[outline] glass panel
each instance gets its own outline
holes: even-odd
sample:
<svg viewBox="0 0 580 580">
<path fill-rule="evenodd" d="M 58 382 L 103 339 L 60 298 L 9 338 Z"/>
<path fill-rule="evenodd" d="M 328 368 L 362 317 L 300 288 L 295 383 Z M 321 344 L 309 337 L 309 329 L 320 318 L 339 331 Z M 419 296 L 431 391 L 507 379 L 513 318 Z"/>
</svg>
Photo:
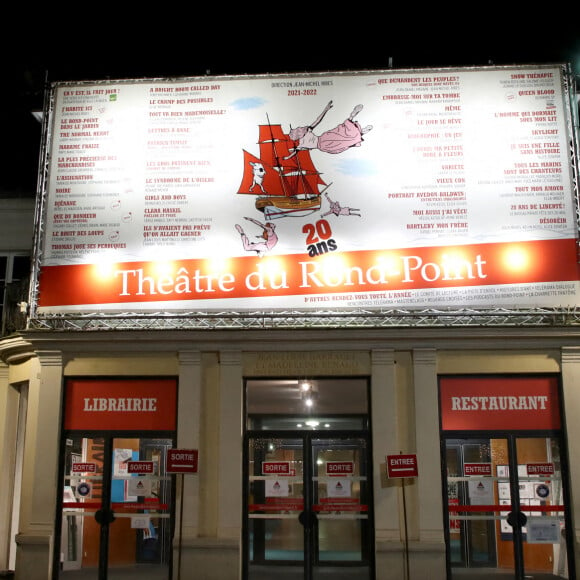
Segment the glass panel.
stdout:
<svg viewBox="0 0 580 580">
<path fill-rule="evenodd" d="M 297 518 L 304 509 L 303 468 L 303 444 L 301 439 L 253 438 L 249 440 L 248 457 L 249 478 L 248 509 L 248 544 L 249 580 L 271 579 L 276 576 L 281 564 L 287 565 L 284 578 L 302 579 L 304 575 L 304 529 Z"/>
<path fill-rule="evenodd" d="M 147 579 L 169 579 L 169 567 L 171 544 L 171 478 L 166 474 L 165 467 L 166 450 L 172 445 L 171 440 L 161 439 L 127 438 L 117 438 L 113 440 L 112 455 L 111 506 L 115 519 L 109 526 L 109 543 L 108 558 L 109 578 L 128 578 L 138 570 Z"/>
<path fill-rule="evenodd" d="M 564 527 L 564 501 L 559 444 L 555 438 L 517 438 L 516 443 L 518 470 L 520 505 L 527 518 L 524 534 L 523 554 L 526 574 L 553 574 L 557 577 L 567 577 L 567 569 Z"/>
<path fill-rule="evenodd" d="M 507 522 L 507 516 L 511 510 L 509 474 L 508 439 L 482 439 L 477 440 L 446 440 L 447 486 L 449 521 L 450 556 L 453 580 L 472 578 L 475 569 L 486 569 L 486 574 L 492 570 L 503 573 L 502 578 L 515 578 L 513 535 L 511 526 Z"/>
<path fill-rule="evenodd" d="M 276 431 L 284 430 L 303 431 L 322 430 L 320 431 L 355 430 L 363 430 L 367 428 L 367 418 L 359 416 L 347 417 L 343 416 L 337 417 L 326 417 L 313 414 L 309 416 L 267 416 L 249 417 L 249 423 L 251 430 L 258 431 L 265 431 L 269 430 Z"/>
<path fill-rule="evenodd" d="M 100 528 L 94 517 L 96 512 L 101 506 L 103 491 L 103 479 L 105 443 L 103 438 L 84 438 L 80 436 L 74 436 L 66 439 L 64 455 L 64 476 L 61 545 L 61 578 L 72 579 L 78 577 L 82 569 L 82 578 L 98 578 L 98 572 L 100 541 Z"/>
<path fill-rule="evenodd" d="M 315 439 L 312 444 L 313 482 L 313 511 L 317 513 L 316 538 L 317 549 L 313 578 L 329 577 L 336 578 L 369 578 L 370 571 L 368 550 L 370 543 L 368 535 L 369 501 L 368 494 L 367 453 L 366 442 L 363 438 L 341 439 Z"/>
<path fill-rule="evenodd" d="M 13 281 L 17 281 L 25 279 L 30 275 L 30 256 L 14 256 L 13 261 L 13 268 L 11 280 Z"/>
<path fill-rule="evenodd" d="M 463 503 L 463 485 L 458 479 L 462 474 L 462 470 L 461 447 L 448 441 L 446 445 L 446 463 L 448 480 L 447 485 L 447 494 L 449 506 L 456 507 Z M 450 514 L 449 519 L 450 557 L 451 565 L 465 565 L 465 549 L 464 540 L 466 533 L 464 529 L 465 523 Z"/>
<path fill-rule="evenodd" d="M 248 416 L 266 415 L 273 416 L 292 416 L 305 418 L 314 415 L 322 416 L 357 415 L 366 415 L 368 411 L 367 399 L 368 391 L 368 382 L 364 379 L 341 379 L 291 380 L 272 379 L 248 380 L 246 384 L 246 400 Z"/>
</svg>

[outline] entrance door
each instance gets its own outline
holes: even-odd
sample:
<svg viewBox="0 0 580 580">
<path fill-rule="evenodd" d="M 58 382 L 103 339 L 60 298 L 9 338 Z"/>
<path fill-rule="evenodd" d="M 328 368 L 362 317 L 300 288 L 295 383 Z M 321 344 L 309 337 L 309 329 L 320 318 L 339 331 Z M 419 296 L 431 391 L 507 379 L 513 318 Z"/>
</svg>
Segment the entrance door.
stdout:
<svg viewBox="0 0 580 580">
<path fill-rule="evenodd" d="M 562 457 L 559 438 L 506 434 L 505 436 L 487 439 L 445 439 L 447 479 L 448 542 L 451 577 L 455 580 L 473 577 L 473 568 L 485 568 L 504 573 L 504 577 L 522 580 L 527 577 L 546 579 L 568 577 L 568 569 L 567 546 L 570 537 L 567 524 L 566 496 L 562 474 Z"/>
<path fill-rule="evenodd" d="M 372 524 L 370 451 L 367 438 L 359 433 L 333 432 L 287 432 L 251 434 L 247 437 L 247 473 L 245 535 L 246 540 L 245 577 L 249 580 L 264 580 L 274 578 L 317 580 L 323 578 L 358 580 L 370 580 L 372 572 Z"/>
<path fill-rule="evenodd" d="M 60 578 L 70 580 L 95 578 L 99 580 L 133 578 L 137 572 L 144 580 L 165 580 L 169 578 L 171 547 L 172 482 L 165 469 L 166 450 L 172 446 L 172 439 L 145 438 L 128 434 L 119 437 L 103 434 L 93 435 L 67 433 L 64 457 Z"/>
</svg>

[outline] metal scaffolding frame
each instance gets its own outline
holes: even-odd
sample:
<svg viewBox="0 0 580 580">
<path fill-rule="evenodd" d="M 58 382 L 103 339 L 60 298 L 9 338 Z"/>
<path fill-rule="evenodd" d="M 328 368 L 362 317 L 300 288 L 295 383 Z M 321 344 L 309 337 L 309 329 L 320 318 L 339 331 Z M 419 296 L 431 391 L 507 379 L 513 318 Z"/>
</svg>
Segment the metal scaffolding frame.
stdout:
<svg viewBox="0 0 580 580">
<path fill-rule="evenodd" d="M 216 312 L 205 312 L 155 313 L 139 315 L 134 313 L 123 313 L 116 315 L 105 315 L 97 313 L 89 313 L 82 315 L 55 315 L 30 319 L 28 327 L 36 330 L 79 331 L 120 330 L 190 330 L 298 328 L 378 328 L 401 327 L 462 327 L 466 326 L 493 327 L 567 327 L 580 325 L 580 309 L 539 309 L 517 310 L 497 309 L 410 310 L 392 309 L 303 312 L 298 311 Z"/>
</svg>

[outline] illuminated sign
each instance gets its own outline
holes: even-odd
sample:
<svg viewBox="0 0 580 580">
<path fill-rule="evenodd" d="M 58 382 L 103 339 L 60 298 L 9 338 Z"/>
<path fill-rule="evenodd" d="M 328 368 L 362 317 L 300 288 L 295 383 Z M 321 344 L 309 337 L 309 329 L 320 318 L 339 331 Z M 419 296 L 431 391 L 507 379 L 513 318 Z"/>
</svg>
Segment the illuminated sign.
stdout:
<svg viewBox="0 0 580 580">
<path fill-rule="evenodd" d="M 66 385 L 65 428 L 71 430 L 145 430 L 174 431 L 176 424 L 176 406 L 177 388 L 175 379 L 68 379 Z"/>
<path fill-rule="evenodd" d="M 441 426 L 443 430 L 499 430 L 504 429 L 517 430 L 560 429 L 558 385 L 556 377 L 499 377 L 495 376 L 485 377 L 458 377 L 441 377 L 440 383 Z"/>
<path fill-rule="evenodd" d="M 54 84 L 44 192 L 39 281 L 34 312 L 40 314 L 86 312 L 144 312 L 257 308 L 315 310 L 340 308 L 498 306 L 564 306 L 578 303 L 577 229 L 568 130 L 568 100 L 560 66 L 414 71 L 368 71 L 355 73 L 68 83 Z"/>
</svg>

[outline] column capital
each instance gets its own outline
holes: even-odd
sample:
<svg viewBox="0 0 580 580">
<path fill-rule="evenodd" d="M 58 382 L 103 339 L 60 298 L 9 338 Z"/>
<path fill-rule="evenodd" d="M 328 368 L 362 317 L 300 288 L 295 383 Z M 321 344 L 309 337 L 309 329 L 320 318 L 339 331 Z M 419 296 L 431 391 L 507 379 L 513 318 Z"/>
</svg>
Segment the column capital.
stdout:
<svg viewBox="0 0 580 580">
<path fill-rule="evenodd" d="M 427 365 L 435 365 L 436 363 L 437 350 L 434 348 L 419 348 L 417 349 L 413 349 L 413 358 L 414 364 Z"/>
<path fill-rule="evenodd" d="M 565 346 L 561 348 L 561 360 L 563 364 L 567 363 L 569 364 L 580 363 L 580 347 L 572 346 Z"/>
<path fill-rule="evenodd" d="M 46 351 L 40 350 L 36 352 L 36 353 L 41 366 L 47 366 L 45 367 L 54 366 L 63 366 L 63 355 L 62 351 L 54 350 Z"/>
<path fill-rule="evenodd" d="M 219 352 L 219 358 L 221 366 L 236 366 L 241 365 L 242 359 L 242 355 L 241 351 L 237 350 L 225 350 Z"/>
<path fill-rule="evenodd" d="M 178 359 L 180 365 L 199 365 L 201 362 L 201 352 L 197 350 L 190 351 L 178 351 Z"/>
<path fill-rule="evenodd" d="M 371 350 L 371 363 L 373 366 L 388 365 L 394 365 L 395 361 L 394 349 L 382 349 L 378 350 Z"/>
</svg>

